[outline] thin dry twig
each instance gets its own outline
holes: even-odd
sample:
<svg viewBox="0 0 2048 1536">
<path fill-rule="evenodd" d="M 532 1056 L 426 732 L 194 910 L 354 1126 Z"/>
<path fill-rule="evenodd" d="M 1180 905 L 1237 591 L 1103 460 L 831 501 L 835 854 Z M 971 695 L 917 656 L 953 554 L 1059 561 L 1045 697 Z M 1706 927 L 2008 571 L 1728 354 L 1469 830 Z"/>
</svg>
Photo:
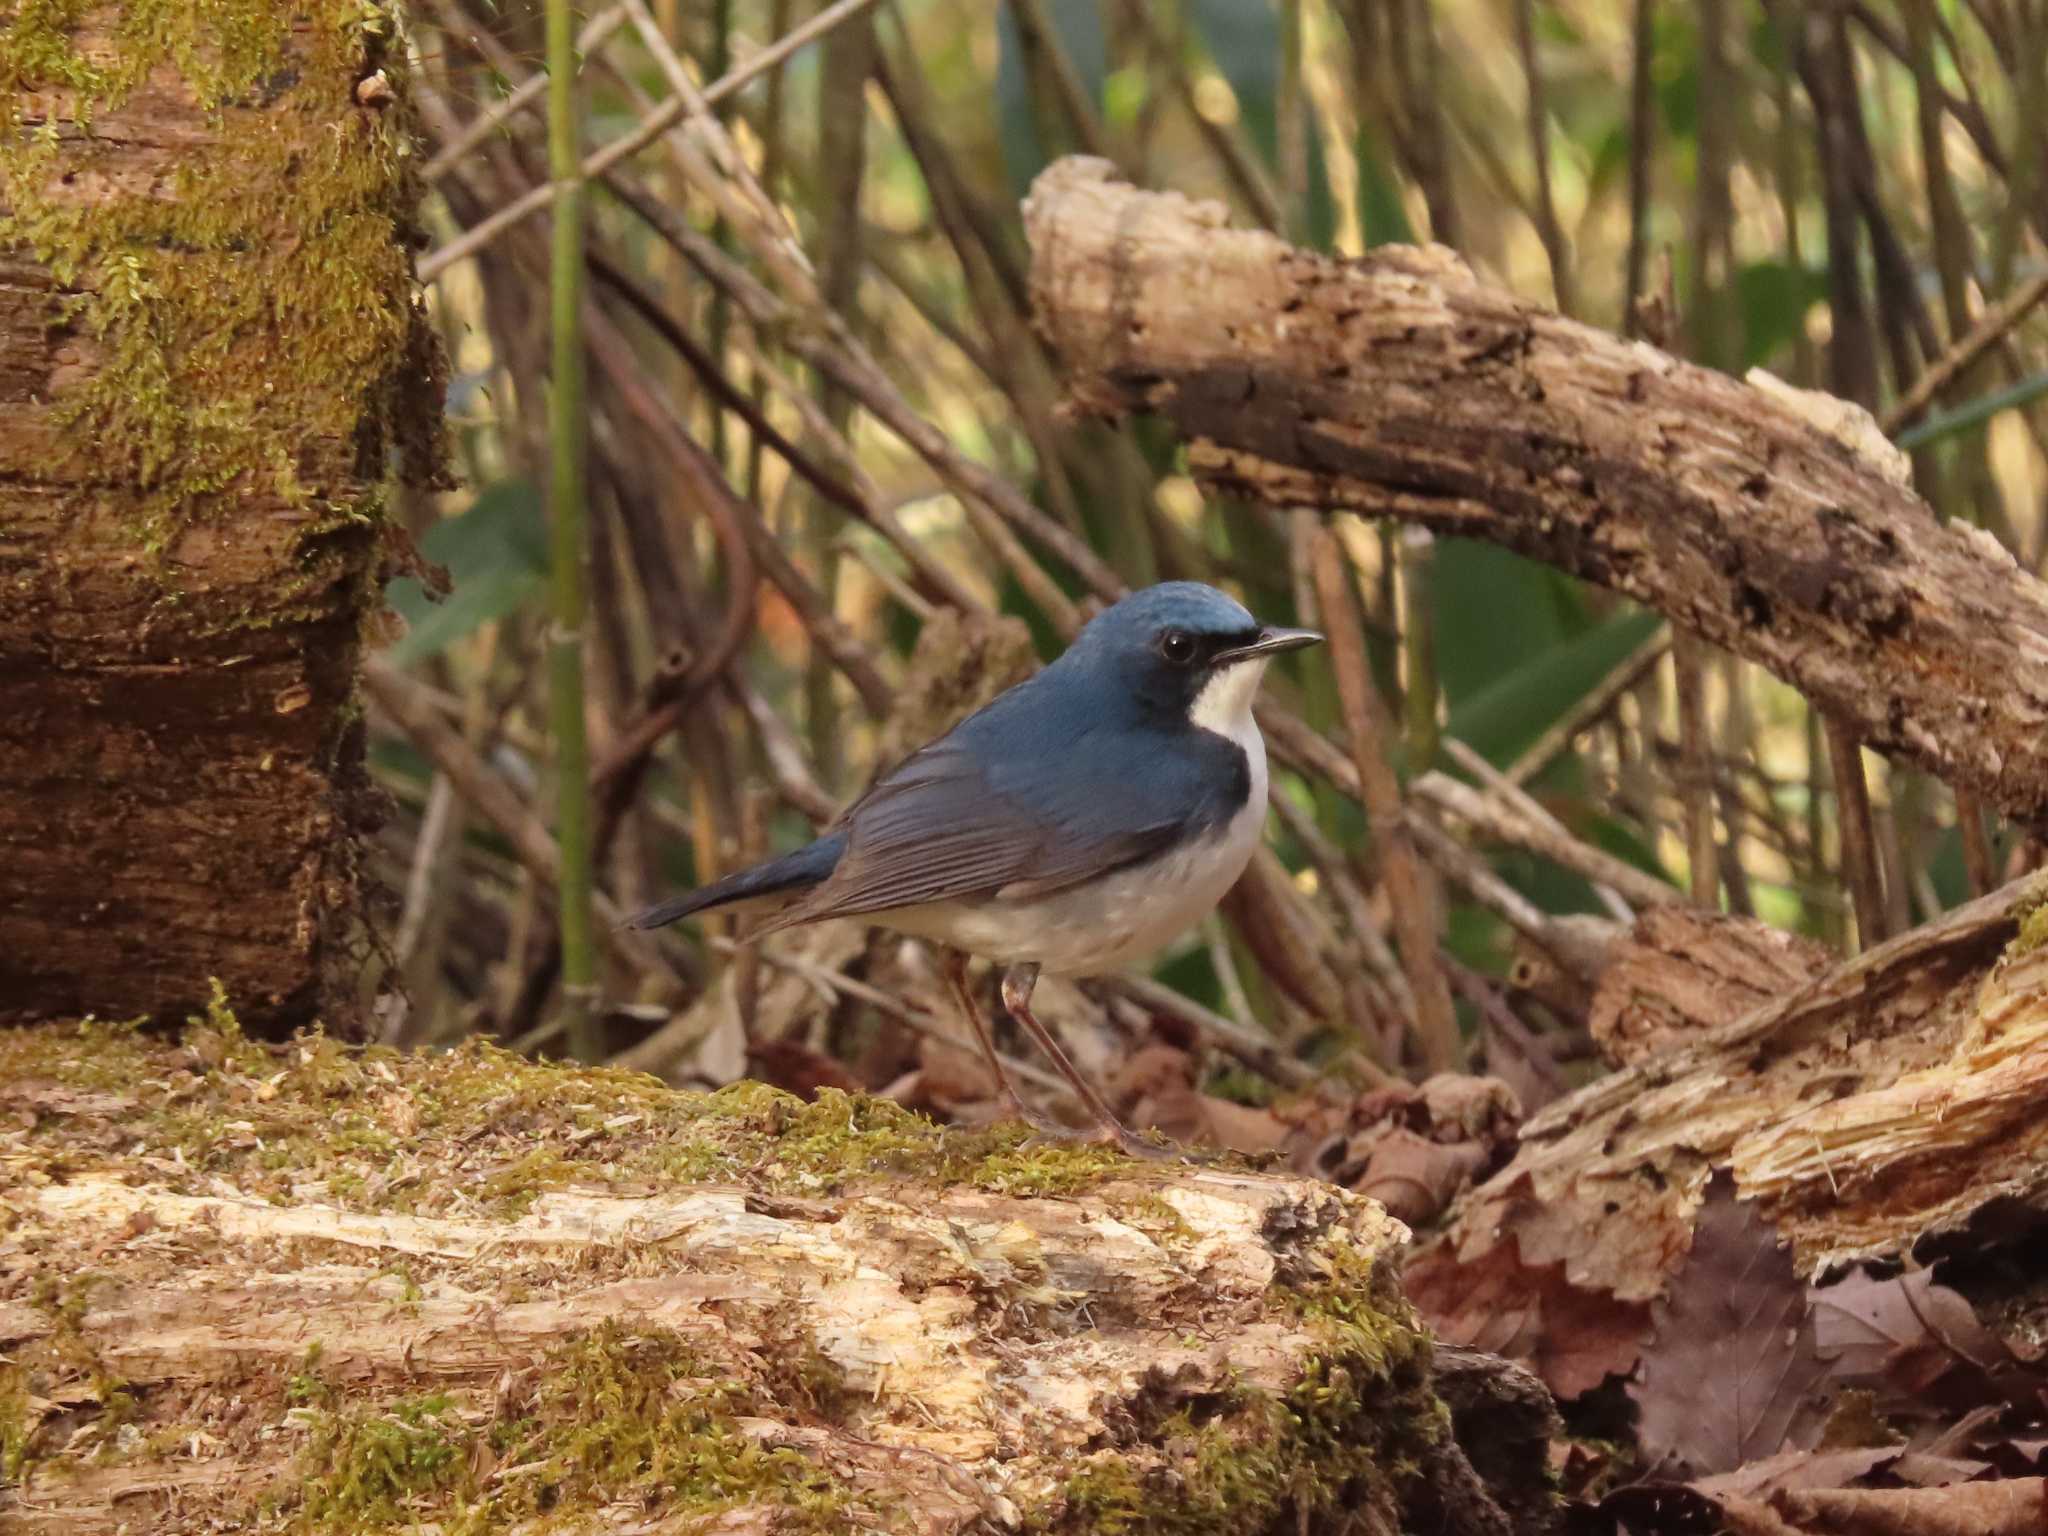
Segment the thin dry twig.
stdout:
<svg viewBox="0 0 2048 1536">
<path fill-rule="evenodd" d="M 1567 315 L 1576 311 L 1576 290 L 1570 266 L 1569 250 L 1556 207 L 1552 184 L 1544 79 L 1537 56 L 1533 14 L 1535 0 L 1515 0 L 1516 35 L 1525 81 L 1525 120 L 1536 180 L 1535 220 L 1550 268 L 1557 308 Z"/>
<path fill-rule="evenodd" d="M 538 103 L 546 91 L 546 73 L 537 71 L 443 142 L 441 147 L 422 169 L 421 176 L 430 185 L 441 180 L 488 137 L 521 112 Z M 625 6 L 616 4 L 588 21 L 575 40 L 578 53 L 586 56 L 598 50 L 626 20 Z M 463 19 L 452 5 L 436 7 L 444 28 L 458 28 Z M 476 47 L 483 35 L 461 26 L 465 39 Z"/>
<path fill-rule="evenodd" d="M 1459 1061 L 1460 1049 L 1452 999 L 1437 956 L 1438 893 L 1406 836 L 1398 781 L 1386 754 L 1387 731 L 1369 672 L 1364 637 L 1348 588 L 1348 563 L 1335 535 L 1324 529 L 1317 536 L 1314 564 L 1320 608 L 1356 768 L 1388 886 L 1403 964 L 1416 1002 L 1417 1046 L 1428 1071 L 1450 1071 Z"/>
<path fill-rule="evenodd" d="M 437 708 L 410 679 L 374 661 L 362 668 L 363 685 L 374 701 L 454 785 L 465 804 L 479 813 L 507 840 L 520 864 L 541 884 L 552 891 L 559 877 L 559 853 L 544 825 L 504 780 L 483 763 L 466 741 L 442 719 Z M 600 920 L 600 939 L 636 972 L 680 983 L 655 945 L 636 932 L 618 926 L 623 916 L 602 891 L 594 893 L 594 909 Z"/>
<path fill-rule="evenodd" d="M 1549 846 L 1579 845 L 1566 828 L 1541 804 L 1462 740 L 1443 738 L 1444 750 L 1461 766 L 1480 780 L 1497 800 L 1529 824 L 1539 835 L 1551 840 Z M 1618 921 L 1633 922 L 1635 913 L 1611 881 L 1589 874 L 1599 898 Z M 1660 882 L 1630 882 L 1639 892 L 1654 886 L 1659 901 L 1670 899 Z M 1610 867 L 1615 872 L 1634 868 L 1614 859 Z M 1597 849 L 1588 849 L 1602 860 L 1612 859 Z M 1599 866 L 1599 860 L 1588 861 Z"/>
<path fill-rule="evenodd" d="M 703 90 L 698 105 L 709 108 L 739 90 L 750 81 L 876 2 L 872 0 L 840 0 Z M 503 233 L 551 204 L 556 194 L 552 183 L 534 188 L 447 243 L 420 258 L 416 275 L 422 284 L 432 282 L 453 263 L 477 254 Z M 583 180 L 595 180 L 651 143 L 689 111 L 692 104 L 679 97 L 670 97 L 631 131 L 585 158 L 582 167 Z"/>
<path fill-rule="evenodd" d="M 1922 372 L 1911 388 L 1882 415 L 1879 426 L 1890 436 L 1910 425 L 1947 386 L 2007 336 L 2048 294 L 2048 271 L 2022 285 L 1999 304 L 1986 311 L 1968 333 L 1953 344 Z"/>
</svg>

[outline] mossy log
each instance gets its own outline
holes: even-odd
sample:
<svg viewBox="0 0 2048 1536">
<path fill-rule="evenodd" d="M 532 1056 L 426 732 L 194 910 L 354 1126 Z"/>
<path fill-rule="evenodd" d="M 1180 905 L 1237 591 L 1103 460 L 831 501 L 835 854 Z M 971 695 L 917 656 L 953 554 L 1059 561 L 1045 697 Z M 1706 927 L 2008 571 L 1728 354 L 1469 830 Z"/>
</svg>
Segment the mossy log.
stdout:
<svg viewBox="0 0 2048 1536">
<path fill-rule="evenodd" d="M 430 480 L 438 463 L 439 355 L 410 274 L 416 180 L 397 16 L 379 0 L 55 2 L 0 12 L 0 671 L 0 940 L 0 1018 L 184 1013 L 218 975 L 250 1009 L 290 1027 L 342 996 L 358 912 L 355 831 L 370 805 L 354 686 L 359 631 L 380 602 L 377 547 L 393 454 Z"/>
<path fill-rule="evenodd" d="M 1481 1356 L 1448 1360 L 1439 1397 L 1432 1348 L 1393 1279 L 1406 1232 L 1375 1203 L 1312 1180 L 1221 1164 L 1134 1164 L 1096 1147 L 1030 1142 L 1018 1128 L 942 1129 L 888 1103 L 827 1092 L 811 1104 L 753 1084 L 689 1095 L 628 1072 L 545 1067 L 477 1045 L 434 1057 L 354 1050 L 318 1037 L 258 1046 L 219 1009 L 177 1043 L 109 1027 L 37 1027 L 0 1038 L 0 1528 L 25 1533 L 207 1530 L 1137 1532 L 1512 1532 L 1546 1527 L 1548 1400 L 1524 1373 Z M 1485 1426 L 1468 1458 L 1458 1426 Z"/>
</svg>

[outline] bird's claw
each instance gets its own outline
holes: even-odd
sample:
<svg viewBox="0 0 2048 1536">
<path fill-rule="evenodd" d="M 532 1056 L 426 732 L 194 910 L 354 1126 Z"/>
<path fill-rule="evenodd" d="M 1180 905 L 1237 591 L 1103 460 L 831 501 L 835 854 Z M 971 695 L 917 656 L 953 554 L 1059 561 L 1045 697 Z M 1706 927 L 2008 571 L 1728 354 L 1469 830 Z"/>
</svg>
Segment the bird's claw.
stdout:
<svg viewBox="0 0 2048 1536">
<path fill-rule="evenodd" d="M 1030 1127 L 1035 1136 L 1046 1141 L 1079 1145 L 1104 1145 L 1113 1147 L 1134 1160 L 1157 1162 L 1192 1161 L 1197 1162 L 1210 1160 L 1205 1154 L 1169 1140 L 1151 1140 L 1114 1121 L 1100 1124 L 1086 1130 L 1077 1130 L 1021 1105 L 1013 1106 L 1017 1117 Z"/>
</svg>

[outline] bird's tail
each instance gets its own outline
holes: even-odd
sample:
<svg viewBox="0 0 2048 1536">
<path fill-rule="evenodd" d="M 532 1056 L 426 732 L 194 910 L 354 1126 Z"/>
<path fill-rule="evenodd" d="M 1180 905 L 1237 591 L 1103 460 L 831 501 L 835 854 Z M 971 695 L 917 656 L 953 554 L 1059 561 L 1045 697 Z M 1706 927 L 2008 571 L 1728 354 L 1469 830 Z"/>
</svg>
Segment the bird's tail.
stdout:
<svg viewBox="0 0 2048 1536">
<path fill-rule="evenodd" d="M 621 927 L 640 930 L 662 927 L 692 913 L 756 898 L 800 892 L 820 883 L 831 875 L 845 849 L 845 835 L 836 833 L 817 840 L 800 849 L 733 874 L 711 884 L 647 908 L 625 919 Z"/>
</svg>

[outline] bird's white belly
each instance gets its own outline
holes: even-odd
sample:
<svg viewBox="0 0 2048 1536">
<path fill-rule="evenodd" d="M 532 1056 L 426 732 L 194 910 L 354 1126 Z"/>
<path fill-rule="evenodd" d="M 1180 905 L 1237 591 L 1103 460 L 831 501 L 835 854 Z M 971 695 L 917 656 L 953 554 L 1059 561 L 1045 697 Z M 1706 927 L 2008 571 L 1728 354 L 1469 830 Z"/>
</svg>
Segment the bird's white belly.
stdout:
<svg viewBox="0 0 2048 1536">
<path fill-rule="evenodd" d="M 1254 728 L 1247 743 L 1250 791 L 1246 803 L 1230 821 L 1188 845 L 1082 885 L 1032 899 L 939 904 L 875 914 L 875 922 L 947 943 L 971 954 L 1003 963 L 1034 962 L 1057 975 L 1088 976 L 1119 970 L 1152 955 L 1207 916 L 1243 873 L 1262 834 L 1267 806 L 1267 774 L 1263 744 Z"/>
</svg>

